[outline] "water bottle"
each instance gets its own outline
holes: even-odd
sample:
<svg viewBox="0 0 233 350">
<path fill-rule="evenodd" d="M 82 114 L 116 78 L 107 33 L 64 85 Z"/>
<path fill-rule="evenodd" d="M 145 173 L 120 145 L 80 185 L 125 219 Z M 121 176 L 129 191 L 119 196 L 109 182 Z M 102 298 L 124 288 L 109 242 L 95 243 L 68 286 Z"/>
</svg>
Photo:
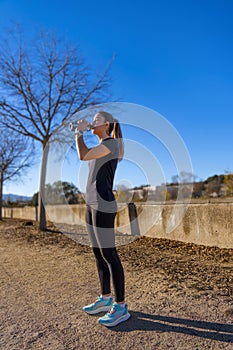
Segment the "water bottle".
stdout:
<svg viewBox="0 0 233 350">
<path fill-rule="evenodd" d="M 72 123 L 72 121 L 69 125 L 70 131 L 75 131 L 78 126 L 78 124 L 76 123 Z M 88 124 L 84 131 L 91 131 L 89 130 L 93 129 L 93 125 L 92 124 Z"/>
</svg>

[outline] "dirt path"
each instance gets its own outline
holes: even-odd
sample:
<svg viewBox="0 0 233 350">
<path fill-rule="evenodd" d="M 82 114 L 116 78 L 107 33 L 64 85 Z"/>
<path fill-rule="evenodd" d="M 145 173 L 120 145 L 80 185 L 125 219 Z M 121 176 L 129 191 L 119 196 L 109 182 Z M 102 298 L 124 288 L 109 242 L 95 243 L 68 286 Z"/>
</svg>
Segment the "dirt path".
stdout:
<svg viewBox="0 0 233 350">
<path fill-rule="evenodd" d="M 42 233 L 34 226 L 23 226 L 21 221 L 7 220 L 0 223 L 0 262 L 1 266 L 0 281 L 0 350 L 27 350 L 31 349 L 58 350 L 93 349 L 141 349 L 152 350 L 177 349 L 182 350 L 233 349 L 233 251 L 199 246 L 172 241 L 147 238 L 142 238 L 118 249 L 125 269 L 127 302 L 132 316 L 128 321 L 111 329 L 105 328 L 97 323 L 98 316 L 88 316 L 82 310 L 82 306 L 94 299 L 99 292 L 94 258 L 89 247 L 78 244 L 61 234 L 53 232 Z"/>
</svg>

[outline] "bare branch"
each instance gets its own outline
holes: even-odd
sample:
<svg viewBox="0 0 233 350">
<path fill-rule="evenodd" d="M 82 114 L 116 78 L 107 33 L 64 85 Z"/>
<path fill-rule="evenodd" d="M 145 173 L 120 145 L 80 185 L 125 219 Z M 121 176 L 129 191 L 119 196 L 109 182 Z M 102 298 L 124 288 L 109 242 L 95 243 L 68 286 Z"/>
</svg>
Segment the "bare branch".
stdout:
<svg viewBox="0 0 233 350">
<path fill-rule="evenodd" d="M 5 181 L 17 179 L 15 178 L 22 175 L 22 170 L 32 165 L 32 158 L 33 156 L 32 147 L 28 148 L 28 141 L 24 138 L 15 135 L 17 134 L 5 132 L 1 130 L 0 137 L 1 148 L 0 151 L 0 171 L 3 175 L 4 182 Z"/>
<path fill-rule="evenodd" d="M 43 139 L 38 137 L 37 135 L 30 132 L 28 130 L 24 125 L 22 121 L 20 120 L 24 119 L 28 119 L 29 118 L 25 116 L 20 113 L 12 106 L 8 105 L 9 104 L 2 102 L 4 103 L 0 103 L 0 105 L 2 108 L 2 116 L 1 125 L 7 129 L 9 129 L 24 136 L 28 136 L 38 141 L 43 142 Z"/>
</svg>

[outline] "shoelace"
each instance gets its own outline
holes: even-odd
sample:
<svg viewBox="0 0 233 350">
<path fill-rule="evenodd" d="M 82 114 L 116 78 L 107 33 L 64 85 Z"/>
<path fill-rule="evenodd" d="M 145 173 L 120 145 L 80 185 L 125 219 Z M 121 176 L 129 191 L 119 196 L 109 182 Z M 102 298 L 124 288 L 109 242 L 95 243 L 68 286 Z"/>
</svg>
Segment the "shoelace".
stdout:
<svg viewBox="0 0 233 350">
<path fill-rule="evenodd" d="M 97 297 L 94 303 L 92 304 L 95 304 L 100 301 L 101 301 L 101 297 Z"/>
<path fill-rule="evenodd" d="M 107 314 L 111 315 L 116 312 L 118 305 L 116 304 L 114 305 L 112 305 L 108 310 Z"/>
</svg>

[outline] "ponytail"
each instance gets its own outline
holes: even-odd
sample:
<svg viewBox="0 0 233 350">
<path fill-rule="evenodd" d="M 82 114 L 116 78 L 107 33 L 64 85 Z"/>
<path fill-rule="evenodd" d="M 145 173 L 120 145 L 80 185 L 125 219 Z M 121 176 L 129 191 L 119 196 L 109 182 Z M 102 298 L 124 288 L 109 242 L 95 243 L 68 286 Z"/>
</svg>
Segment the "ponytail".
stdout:
<svg viewBox="0 0 233 350">
<path fill-rule="evenodd" d="M 112 137 L 116 139 L 118 139 L 119 149 L 120 149 L 119 160 L 122 160 L 124 153 L 124 147 L 122 131 L 119 123 L 117 119 L 114 119 L 114 121 L 112 133 Z"/>
</svg>

